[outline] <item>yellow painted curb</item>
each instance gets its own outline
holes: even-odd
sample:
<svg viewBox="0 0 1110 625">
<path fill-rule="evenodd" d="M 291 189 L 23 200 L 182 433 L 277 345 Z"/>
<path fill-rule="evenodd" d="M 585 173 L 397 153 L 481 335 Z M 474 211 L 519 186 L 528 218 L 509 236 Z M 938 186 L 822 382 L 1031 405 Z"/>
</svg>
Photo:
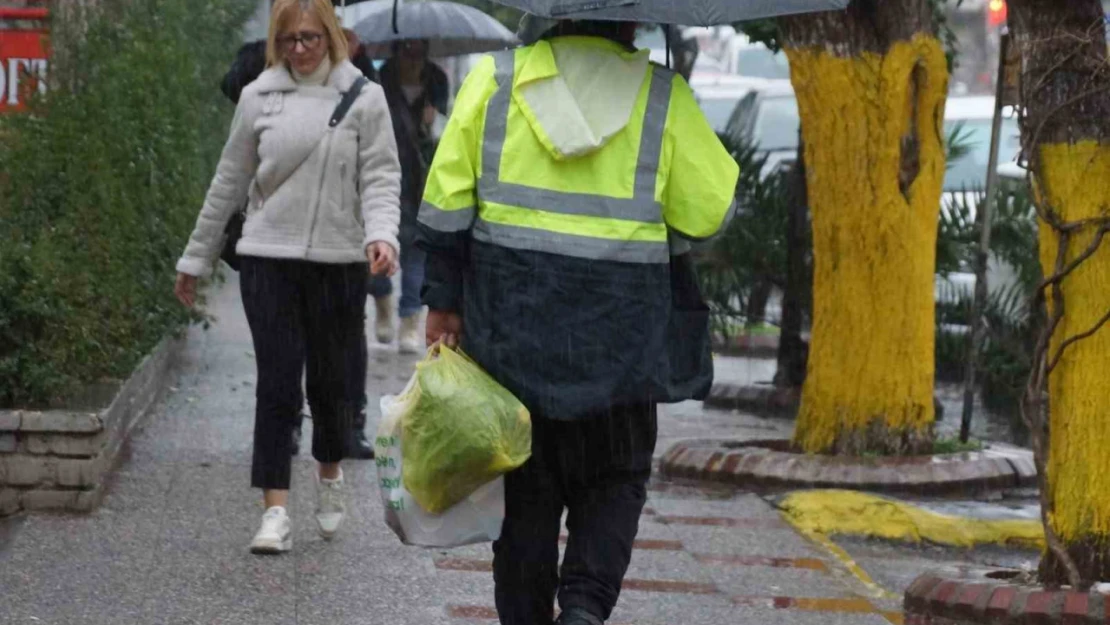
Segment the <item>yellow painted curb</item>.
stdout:
<svg viewBox="0 0 1110 625">
<path fill-rule="evenodd" d="M 848 572 L 858 580 L 867 590 L 867 595 L 872 598 L 883 599 L 893 599 L 899 596 L 889 591 L 873 580 L 867 572 L 843 549 L 837 545 L 823 533 L 798 529 L 807 538 L 823 549 L 842 564 Z"/>
<path fill-rule="evenodd" d="M 1035 520 L 988 520 L 944 515 L 901 501 L 855 491 L 843 490 L 816 490 L 791 493 L 778 504 L 784 518 L 797 529 L 806 535 L 844 535 L 861 536 L 916 543 L 926 542 L 957 547 L 972 547 L 978 545 L 996 545 L 1037 549 L 1044 549 L 1044 537 L 1042 524 Z"/>
</svg>

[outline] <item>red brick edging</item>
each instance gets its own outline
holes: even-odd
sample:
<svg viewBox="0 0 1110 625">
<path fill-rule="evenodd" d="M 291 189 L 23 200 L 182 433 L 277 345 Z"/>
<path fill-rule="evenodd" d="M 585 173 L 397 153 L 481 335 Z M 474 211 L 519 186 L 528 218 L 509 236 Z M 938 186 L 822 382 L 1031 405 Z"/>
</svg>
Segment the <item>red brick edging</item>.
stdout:
<svg viewBox="0 0 1110 625">
<path fill-rule="evenodd" d="M 670 477 L 701 479 L 751 487 L 844 488 L 880 492 L 926 494 L 960 493 L 992 491 L 1036 484 L 1036 473 L 1031 451 L 997 444 L 981 452 L 898 458 L 864 458 L 806 455 L 788 451 L 788 440 L 752 441 L 695 440 L 677 443 L 663 455 L 661 469 Z"/>
<path fill-rule="evenodd" d="M 800 388 L 780 388 L 769 385 L 744 385 L 727 382 L 715 382 L 704 402 L 707 407 L 727 409 L 736 409 L 766 415 L 794 416 L 797 412 L 800 404 Z"/>
<path fill-rule="evenodd" d="M 1084 593 L 1066 590 L 1048 591 L 1042 587 L 1018 585 L 984 576 L 967 579 L 954 579 L 939 573 L 930 573 L 917 578 L 905 593 L 903 606 L 906 625 L 1085 625 L 1106 624 L 1108 615 L 1106 597 L 1098 592 Z"/>
</svg>

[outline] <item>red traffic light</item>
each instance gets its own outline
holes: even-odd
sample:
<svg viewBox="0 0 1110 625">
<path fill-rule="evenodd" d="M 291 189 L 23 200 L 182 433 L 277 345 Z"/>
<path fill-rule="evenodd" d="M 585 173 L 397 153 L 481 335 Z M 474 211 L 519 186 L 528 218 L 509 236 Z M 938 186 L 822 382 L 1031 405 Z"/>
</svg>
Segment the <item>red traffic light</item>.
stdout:
<svg viewBox="0 0 1110 625">
<path fill-rule="evenodd" d="M 987 21 L 989 26 L 998 26 L 1004 24 L 1007 19 L 1007 5 L 1005 0 L 989 0 L 987 15 Z"/>
</svg>

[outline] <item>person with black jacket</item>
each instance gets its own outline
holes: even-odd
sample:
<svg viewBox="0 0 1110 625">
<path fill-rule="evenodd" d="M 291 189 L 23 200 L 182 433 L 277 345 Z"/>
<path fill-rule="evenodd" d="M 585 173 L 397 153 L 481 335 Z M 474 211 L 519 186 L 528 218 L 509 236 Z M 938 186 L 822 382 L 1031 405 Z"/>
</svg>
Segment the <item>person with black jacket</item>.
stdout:
<svg viewBox="0 0 1110 625">
<path fill-rule="evenodd" d="M 370 295 L 374 297 L 377 315 L 375 329 L 379 343 L 391 343 L 393 339 L 395 308 L 401 320 L 400 326 L 399 349 L 401 353 L 413 354 L 421 351 L 422 339 L 419 333 L 419 320 L 422 307 L 420 293 L 424 276 L 425 254 L 413 244 L 418 213 L 427 173 L 435 151 L 435 140 L 431 130 L 438 114 L 447 115 L 449 84 L 445 71 L 428 60 L 428 42 L 420 40 L 394 41 L 391 58 L 381 67 L 381 82 L 390 108 L 402 171 L 401 272 L 401 296 L 395 307 L 391 280 L 381 277 L 371 278 Z"/>
<path fill-rule="evenodd" d="M 241 46 L 231 67 L 222 80 L 220 86 L 221 90 L 232 102 L 237 104 L 243 88 L 252 82 L 264 71 L 266 64 L 266 39 L 246 43 Z M 348 42 L 351 62 L 370 80 L 380 82 L 372 62 L 367 55 L 363 44 L 359 41 L 357 33 L 349 29 L 344 29 Z"/>
<path fill-rule="evenodd" d="M 243 89 L 257 78 L 266 69 L 266 39 L 250 42 L 241 46 L 229 70 L 222 79 L 220 86 L 221 90 L 233 103 L 238 104 Z M 373 446 L 365 434 L 367 398 L 364 393 L 358 400 L 359 409 L 352 423 L 353 427 L 347 442 L 347 456 L 360 459 L 373 459 L 374 454 Z M 378 82 L 379 78 L 375 69 L 356 33 L 349 29 L 343 29 L 348 41 L 349 60 L 370 80 Z M 364 335 L 360 350 L 361 362 L 352 364 L 350 368 L 356 375 L 360 374 L 365 378 L 368 365 L 368 354 Z M 293 454 L 298 452 L 302 434 L 303 414 L 293 433 Z"/>
</svg>

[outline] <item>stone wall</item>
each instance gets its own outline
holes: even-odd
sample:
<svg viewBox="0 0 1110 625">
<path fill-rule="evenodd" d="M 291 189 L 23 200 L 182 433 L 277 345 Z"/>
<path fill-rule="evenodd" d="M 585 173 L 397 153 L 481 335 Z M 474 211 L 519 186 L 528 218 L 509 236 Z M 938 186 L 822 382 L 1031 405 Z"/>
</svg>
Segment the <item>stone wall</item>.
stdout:
<svg viewBox="0 0 1110 625">
<path fill-rule="evenodd" d="M 106 478 L 117 462 L 123 445 L 132 429 L 150 410 L 164 390 L 168 373 L 182 344 L 179 339 L 166 339 L 138 366 L 131 378 L 121 385 L 105 408 L 86 410 L 0 410 L 0 516 L 26 511 L 59 510 L 90 511 L 98 505 L 104 492 Z"/>
</svg>

